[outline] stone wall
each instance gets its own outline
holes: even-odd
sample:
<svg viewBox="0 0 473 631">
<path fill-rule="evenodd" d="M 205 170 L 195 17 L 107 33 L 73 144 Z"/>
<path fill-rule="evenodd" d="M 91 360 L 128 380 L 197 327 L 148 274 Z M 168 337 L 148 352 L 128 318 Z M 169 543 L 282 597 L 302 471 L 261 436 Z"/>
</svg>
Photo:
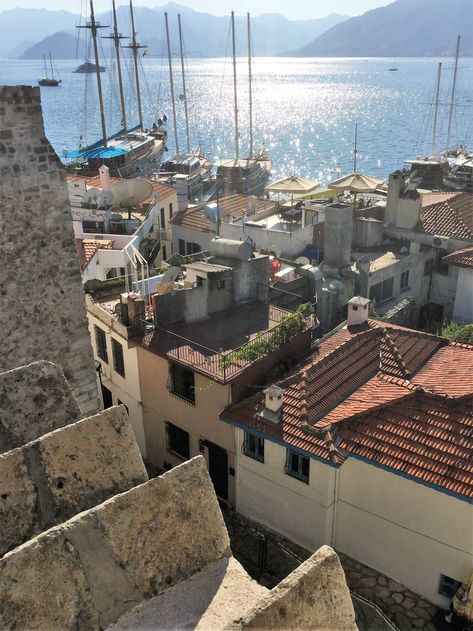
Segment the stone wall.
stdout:
<svg viewBox="0 0 473 631">
<path fill-rule="evenodd" d="M 95 505 L 148 479 L 133 433 L 130 422 L 123 406 L 107 409 L 101 413 L 52 432 L 20 448 L 12 450 L 0 456 L 0 556 L 48 528 L 62 522 L 76 514 Z"/>
<path fill-rule="evenodd" d="M 0 87 L 0 312 L 2 316 L 2 352 L 0 356 L 0 372 L 40 359 L 49 360 L 61 365 L 84 415 L 98 410 L 97 391 L 91 345 L 87 329 L 83 292 L 72 227 L 72 221 L 64 170 L 45 135 L 40 102 L 40 89 L 28 86 Z"/>
<path fill-rule="evenodd" d="M 163 475 L 113 498 L 38 536 L 4 556 L 0 561 L 0 629 L 101 629 L 117 620 L 122 614 L 174 584 L 187 579 L 212 562 L 231 555 L 228 536 L 215 494 L 202 457 L 197 457 Z"/>
<path fill-rule="evenodd" d="M 80 410 L 69 386 L 60 367 L 48 362 L 40 361 L 0 374 L 0 453 L 19 447 L 49 432 L 74 422 L 80 418 Z"/>
<path fill-rule="evenodd" d="M 323 546 L 277 586 L 250 612 L 227 629 L 261 629 L 274 630 L 279 629 L 290 630 L 309 629 L 332 630 L 356 630 L 354 610 L 341 565 L 336 553 L 329 546 Z"/>
</svg>

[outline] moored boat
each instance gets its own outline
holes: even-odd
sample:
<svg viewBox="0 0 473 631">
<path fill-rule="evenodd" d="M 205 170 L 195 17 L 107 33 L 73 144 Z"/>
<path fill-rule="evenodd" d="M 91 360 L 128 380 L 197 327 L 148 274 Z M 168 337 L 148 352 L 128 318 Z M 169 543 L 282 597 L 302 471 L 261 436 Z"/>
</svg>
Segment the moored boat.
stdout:
<svg viewBox="0 0 473 631">
<path fill-rule="evenodd" d="M 49 53 L 49 57 L 51 73 L 51 77 L 48 77 L 48 72 L 45 55 L 43 55 L 43 60 L 45 73 L 44 77 L 38 80 L 38 84 L 41 86 L 53 87 L 57 87 L 61 84 L 61 79 L 56 79 L 54 76 L 54 70 L 52 60 L 51 53 Z"/>
<path fill-rule="evenodd" d="M 73 73 L 86 73 L 84 74 L 93 73 L 97 73 L 97 67 L 99 72 L 103 72 L 106 70 L 106 66 L 101 65 L 92 63 L 91 61 L 87 59 L 75 69 L 74 68 Z"/>
</svg>

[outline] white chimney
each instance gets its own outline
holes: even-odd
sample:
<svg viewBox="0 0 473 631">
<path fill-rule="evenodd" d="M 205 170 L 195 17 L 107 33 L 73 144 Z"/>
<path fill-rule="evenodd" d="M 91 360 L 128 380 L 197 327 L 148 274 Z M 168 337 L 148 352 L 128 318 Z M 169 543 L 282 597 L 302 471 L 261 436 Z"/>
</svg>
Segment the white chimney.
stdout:
<svg viewBox="0 0 473 631">
<path fill-rule="evenodd" d="M 99 169 L 100 183 L 102 190 L 109 190 L 110 188 L 110 180 L 109 169 L 106 165 L 102 165 Z"/>
<path fill-rule="evenodd" d="M 348 301 L 347 306 L 348 306 L 347 325 L 348 327 L 353 326 L 358 326 L 364 324 L 368 320 L 370 299 L 364 298 L 359 296 L 355 296 Z"/>
<path fill-rule="evenodd" d="M 262 417 L 274 423 L 278 423 L 280 419 L 280 414 L 283 403 L 283 396 L 284 390 L 278 386 L 272 385 L 264 390 L 265 398 L 265 407 L 261 413 Z"/>
</svg>

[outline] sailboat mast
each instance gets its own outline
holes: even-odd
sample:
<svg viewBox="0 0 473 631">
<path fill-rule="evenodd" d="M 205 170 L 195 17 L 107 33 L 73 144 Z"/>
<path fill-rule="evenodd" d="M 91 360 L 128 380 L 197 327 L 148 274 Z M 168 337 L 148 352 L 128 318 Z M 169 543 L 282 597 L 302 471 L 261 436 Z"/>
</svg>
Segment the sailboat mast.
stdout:
<svg viewBox="0 0 473 631">
<path fill-rule="evenodd" d="M 234 106 L 235 128 L 235 148 L 236 160 L 240 159 L 239 158 L 239 141 L 238 118 L 238 112 L 237 89 L 236 59 L 235 31 L 234 11 L 231 11 L 231 21 L 232 43 L 233 67 L 234 89 Z"/>
<path fill-rule="evenodd" d="M 436 135 L 438 114 L 439 102 L 440 86 L 442 63 L 440 62 L 438 66 L 438 70 L 436 87 L 435 102 L 435 106 L 433 126 L 432 145 L 432 154 L 435 155 L 436 149 Z"/>
<path fill-rule="evenodd" d="M 186 129 L 187 151 L 190 152 L 190 139 L 189 124 L 187 102 L 187 98 L 185 78 L 184 58 L 183 47 L 183 42 L 181 22 L 181 17 L 178 13 L 178 27 L 179 31 L 180 51 L 181 67 L 182 77 L 183 91 L 184 103 L 185 119 Z"/>
<path fill-rule="evenodd" d="M 115 0 L 113 0 L 113 32 L 105 39 L 112 39 L 114 42 L 117 67 L 117 74 L 118 78 L 120 99 L 122 119 L 122 126 L 126 133 L 127 127 L 126 112 L 124 92 L 122 77 L 120 53 L 120 40 L 125 38 L 118 30 Z"/>
<path fill-rule="evenodd" d="M 54 74 L 52 60 L 51 54 L 49 51 L 49 58 L 51 71 L 51 75 L 54 80 Z"/>
<path fill-rule="evenodd" d="M 453 76 L 452 91 L 449 116 L 446 147 L 447 151 L 450 143 L 451 131 L 455 101 L 455 97 L 456 83 L 458 67 L 459 52 L 460 44 L 460 35 L 458 35 L 457 40 L 455 58 L 454 72 Z"/>
<path fill-rule="evenodd" d="M 354 173 L 356 173 L 357 161 L 357 155 L 358 151 L 357 146 L 357 123 L 355 123 L 355 129 L 354 148 Z"/>
<path fill-rule="evenodd" d="M 169 33 L 168 16 L 167 12 L 165 12 L 165 22 L 166 32 L 167 46 L 169 67 L 170 81 L 170 86 L 172 106 L 173 116 L 174 130 L 176 150 L 176 155 L 179 155 L 179 147 L 177 126 L 176 109 L 175 105 L 174 88 L 173 80 L 172 63 L 170 41 Z"/>
<path fill-rule="evenodd" d="M 101 81 L 99 59 L 97 41 L 97 30 L 104 27 L 100 26 L 95 20 L 93 4 L 93 0 L 90 0 L 90 9 L 91 11 L 89 28 L 90 28 L 92 36 L 96 69 L 97 84 L 98 88 L 99 104 L 103 141 L 105 146 L 107 146 L 107 136 L 105 118 L 105 114 L 103 97 Z"/>
<path fill-rule="evenodd" d="M 147 47 L 137 43 L 134 19 L 132 0 L 130 0 L 131 32 L 132 30 L 132 43 L 127 47 L 133 50 L 134 65 L 135 77 L 135 81 L 137 97 L 137 102 L 139 122 L 140 128 L 143 129 L 142 105 L 141 101 L 140 82 L 139 78 L 138 57 L 138 50 Z"/>
<path fill-rule="evenodd" d="M 253 115 L 252 92 L 252 61 L 251 38 L 250 15 L 251 14 L 247 13 L 247 23 L 248 45 L 248 59 L 249 81 L 249 128 L 250 136 L 249 159 L 253 158 Z"/>
<path fill-rule="evenodd" d="M 45 77 L 49 76 L 48 75 L 46 60 L 46 58 L 44 54 L 43 55 L 43 61 L 44 65 Z"/>
</svg>

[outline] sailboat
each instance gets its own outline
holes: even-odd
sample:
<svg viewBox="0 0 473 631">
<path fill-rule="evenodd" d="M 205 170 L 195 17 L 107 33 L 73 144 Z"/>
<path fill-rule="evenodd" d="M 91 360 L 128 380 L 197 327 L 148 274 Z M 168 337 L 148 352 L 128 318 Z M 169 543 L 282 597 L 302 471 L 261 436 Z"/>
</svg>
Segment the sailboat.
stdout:
<svg viewBox="0 0 473 631">
<path fill-rule="evenodd" d="M 38 80 L 38 84 L 41 86 L 54 87 L 58 87 L 62 80 L 54 78 L 54 72 L 51 54 L 49 51 L 49 58 L 51 73 L 51 77 L 48 77 L 48 73 L 45 54 L 43 56 L 43 60 L 45 73 L 44 77 Z"/>
<path fill-rule="evenodd" d="M 107 38 L 114 41 L 120 97 L 122 128 L 110 137 L 107 133 L 97 42 L 97 31 L 105 27 L 96 22 L 94 13 L 93 0 L 90 0 L 90 22 L 77 28 L 88 28 L 91 32 L 94 52 L 102 136 L 100 140 L 93 144 L 65 154 L 66 168 L 70 171 L 84 175 L 96 175 L 100 166 L 105 165 L 109 168 L 111 176 L 128 177 L 135 177 L 139 175 L 147 175 L 156 169 L 163 153 L 166 140 L 150 134 L 145 129 L 143 123 L 138 65 L 138 50 L 145 47 L 136 42 L 132 0 L 130 0 L 131 32 L 131 44 L 128 46 L 133 52 L 139 124 L 128 129 L 127 121 L 120 58 L 120 40 L 124 38 L 118 31 L 115 3 L 113 0 L 113 31 Z"/>
<path fill-rule="evenodd" d="M 247 16 L 248 53 L 249 90 L 249 120 L 250 144 L 249 153 L 246 158 L 241 158 L 239 148 L 238 110 L 235 37 L 235 24 L 234 13 L 232 10 L 231 16 L 232 51 L 233 61 L 235 140 L 235 159 L 217 161 L 216 180 L 218 191 L 225 194 L 240 193 L 249 195 L 262 194 L 271 170 L 272 165 L 270 157 L 263 147 L 254 155 L 253 148 L 253 119 L 252 96 L 252 70 L 251 63 L 252 55 L 251 42 L 250 19 L 249 12 Z"/>
<path fill-rule="evenodd" d="M 181 18 L 178 13 L 178 22 L 180 49 L 180 55 L 183 91 L 179 98 L 184 105 L 186 132 L 186 151 L 181 153 L 179 144 L 176 111 L 173 75 L 168 16 L 166 11 L 165 16 L 166 35 L 168 58 L 171 96 L 173 116 L 175 147 L 176 145 L 176 154 L 164 162 L 159 169 L 159 179 L 167 181 L 176 186 L 179 210 L 185 209 L 189 201 L 193 201 L 202 197 L 204 185 L 210 178 L 211 163 L 198 150 L 191 150 L 189 122 L 184 62 L 184 53 Z"/>
<path fill-rule="evenodd" d="M 394 62 L 392 66 L 388 68 L 388 71 L 395 72 L 393 71 L 398 71 L 398 66 L 396 64 L 396 60 L 394 60 Z"/>
</svg>

